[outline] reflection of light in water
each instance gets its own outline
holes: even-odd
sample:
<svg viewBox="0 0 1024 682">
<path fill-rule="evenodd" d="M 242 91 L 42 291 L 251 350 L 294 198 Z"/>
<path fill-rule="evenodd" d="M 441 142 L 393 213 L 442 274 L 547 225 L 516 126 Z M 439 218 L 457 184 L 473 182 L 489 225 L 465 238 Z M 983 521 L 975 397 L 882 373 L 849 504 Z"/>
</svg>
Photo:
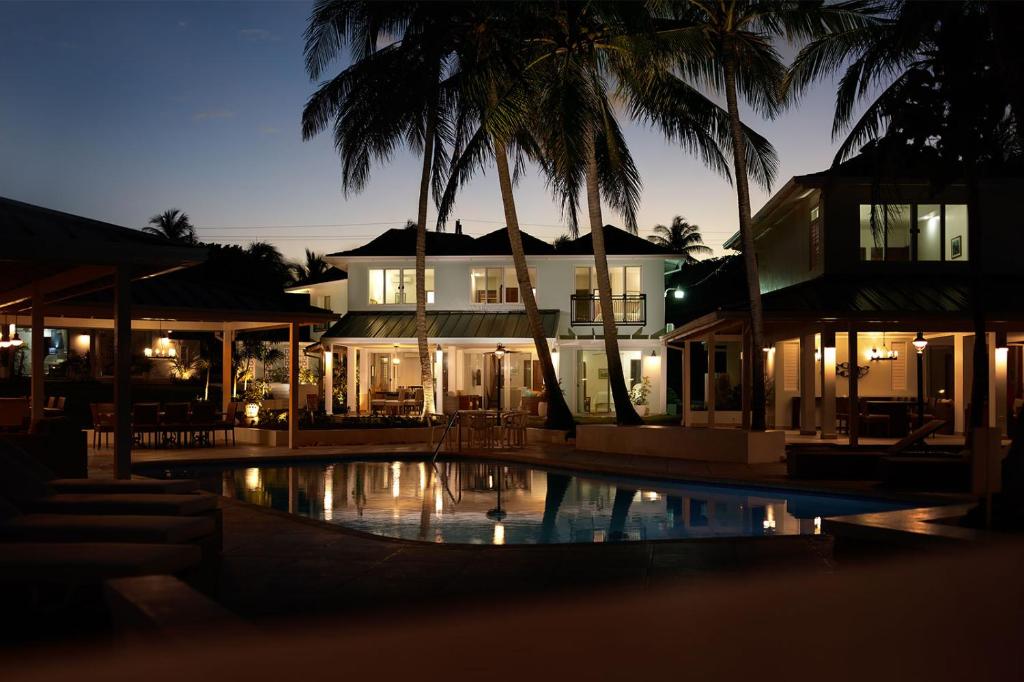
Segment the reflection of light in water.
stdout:
<svg viewBox="0 0 1024 682">
<path fill-rule="evenodd" d="M 425 463 L 421 462 L 419 464 L 419 489 L 421 493 L 425 491 L 426 485 L 427 474 L 426 473 L 426 467 Z"/>
<path fill-rule="evenodd" d="M 502 523 L 495 523 L 494 529 L 493 544 L 498 545 L 503 545 L 505 541 L 505 537 L 504 526 Z"/>
<path fill-rule="evenodd" d="M 814 517 L 813 521 L 814 527 L 814 534 L 821 534 L 821 527 L 822 521 L 821 517 Z"/>
<path fill-rule="evenodd" d="M 439 515 L 443 512 L 443 498 L 442 491 L 440 486 L 435 486 L 435 513 Z"/>
<path fill-rule="evenodd" d="M 245 471 L 245 483 L 247 491 L 252 492 L 256 492 L 262 489 L 261 478 L 261 473 L 259 468 L 247 468 Z"/>
<path fill-rule="evenodd" d="M 766 530 L 773 530 L 776 528 L 776 524 L 774 512 L 774 509 L 772 505 L 766 505 L 766 517 L 763 523 L 763 528 Z"/>
<path fill-rule="evenodd" d="M 392 496 L 395 498 L 399 497 L 400 491 L 401 465 L 398 461 L 392 463 L 391 467 L 392 473 Z"/>
<path fill-rule="evenodd" d="M 333 478 L 334 466 L 330 465 L 326 467 L 324 474 L 324 492 L 323 499 L 324 519 L 330 521 L 333 517 Z"/>
<path fill-rule="evenodd" d="M 494 482 L 493 475 L 488 474 L 488 479 L 488 485 L 487 483 L 489 489 L 493 489 L 494 487 Z"/>
</svg>

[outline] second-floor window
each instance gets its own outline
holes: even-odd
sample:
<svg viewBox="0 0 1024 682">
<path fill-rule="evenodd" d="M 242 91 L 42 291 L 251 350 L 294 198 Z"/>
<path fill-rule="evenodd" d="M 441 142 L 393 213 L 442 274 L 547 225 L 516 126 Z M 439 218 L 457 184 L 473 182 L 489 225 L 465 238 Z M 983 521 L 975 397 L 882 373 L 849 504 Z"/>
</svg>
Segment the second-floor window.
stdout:
<svg viewBox="0 0 1024 682">
<path fill-rule="evenodd" d="M 860 260 L 869 261 L 907 262 L 912 261 L 945 261 L 968 260 L 967 229 L 967 206 L 962 204 L 872 205 L 863 203 L 860 207 Z"/>
<path fill-rule="evenodd" d="M 642 294 L 641 266 L 614 266 L 608 268 L 611 287 L 613 297 L 627 294 Z M 595 267 L 577 266 L 575 270 L 575 292 L 579 295 L 589 294 L 598 296 L 598 288 L 596 272 Z"/>
<path fill-rule="evenodd" d="M 515 267 L 480 267 L 471 269 L 471 302 L 479 304 L 515 304 L 522 303 L 522 298 Z M 536 295 L 536 268 L 530 267 L 528 271 L 533 291 Z"/>
<path fill-rule="evenodd" d="M 416 273 L 414 268 L 397 268 L 393 269 L 369 269 L 368 298 L 369 304 L 376 305 L 411 304 L 416 303 Z M 425 272 L 426 303 L 430 304 L 434 303 L 435 295 L 434 269 L 428 267 Z"/>
</svg>

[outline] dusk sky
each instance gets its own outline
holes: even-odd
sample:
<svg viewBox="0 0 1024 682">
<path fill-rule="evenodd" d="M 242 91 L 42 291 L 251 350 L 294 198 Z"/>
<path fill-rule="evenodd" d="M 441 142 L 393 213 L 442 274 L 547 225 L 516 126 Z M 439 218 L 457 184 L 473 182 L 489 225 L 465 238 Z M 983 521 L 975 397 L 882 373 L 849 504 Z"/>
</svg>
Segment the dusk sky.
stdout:
<svg viewBox="0 0 1024 682">
<path fill-rule="evenodd" d="M 174 206 L 188 212 L 202 240 L 244 243 L 257 238 L 276 243 L 288 257 L 297 258 L 305 246 L 327 252 L 351 248 L 416 215 L 419 162 L 407 152 L 396 156 L 389 165 L 376 167 L 365 192 L 345 198 L 340 189 L 339 163 L 329 133 L 303 143 L 300 130 L 301 110 L 314 87 L 303 70 L 302 34 L 310 2 L 71 2 L 0 3 L 0 196 L 139 228 L 154 214 Z M 645 182 L 639 221 L 641 234 L 679 214 L 700 225 L 707 244 L 717 248 L 737 227 L 733 187 L 652 130 L 626 122 L 627 136 Z M 792 176 L 829 166 L 836 145 L 830 135 L 834 85 L 827 82 L 776 121 L 747 120 L 776 145 L 782 162 L 776 188 Z M 495 173 L 490 172 L 463 190 L 455 214 L 470 234 L 482 234 L 504 225 Z M 520 219 L 525 230 L 548 241 L 565 231 L 558 208 L 534 172 L 516 190 Z M 755 211 L 769 195 L 754 189 Z M 620 223 L 618 216 L 608 211 L 605 222 Z"/>
</svg>

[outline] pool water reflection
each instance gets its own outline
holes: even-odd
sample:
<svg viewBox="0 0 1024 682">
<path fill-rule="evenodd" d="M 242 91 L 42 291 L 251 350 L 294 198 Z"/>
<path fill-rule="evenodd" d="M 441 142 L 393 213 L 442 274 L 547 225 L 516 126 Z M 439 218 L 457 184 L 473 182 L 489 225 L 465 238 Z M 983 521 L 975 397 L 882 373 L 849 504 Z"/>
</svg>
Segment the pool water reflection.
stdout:
<svg viewBox="0 0 1024 682">
<path fill-rule="evenodd" d="M 206 487 L 231 497 L 382 536 L 434 542 L 484 544 L 578 543 L 819 533 L 821 517 L 895 509 L 906 506 L 884 501 L 683 482 L 658 481 L 552 471 L 522 465 L 480 462 L 369 461 L 197 471 L 193 469 L 168 472 L 202 478 Z"/>
</svg>

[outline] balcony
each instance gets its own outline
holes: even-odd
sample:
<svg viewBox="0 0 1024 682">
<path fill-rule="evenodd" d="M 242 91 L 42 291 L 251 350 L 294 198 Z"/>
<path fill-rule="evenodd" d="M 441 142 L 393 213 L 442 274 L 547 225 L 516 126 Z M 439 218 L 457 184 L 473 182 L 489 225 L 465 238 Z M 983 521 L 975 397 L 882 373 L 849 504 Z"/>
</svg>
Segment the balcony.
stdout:
<svg viewBox="0 0 1024 682">
<path fill-rule="evenodd" d="M 646 324 L 646 294 L 621 294 L 612 296 L 612 305 L 615 322 L 619 325 L 631 325 L 642 326 Z M 601 325 L 602 321 L 599 298 L 596 294 L 572 294 L 570 303 L 571 321 L 571 326 L 584 325 Z"/>
</svg>

